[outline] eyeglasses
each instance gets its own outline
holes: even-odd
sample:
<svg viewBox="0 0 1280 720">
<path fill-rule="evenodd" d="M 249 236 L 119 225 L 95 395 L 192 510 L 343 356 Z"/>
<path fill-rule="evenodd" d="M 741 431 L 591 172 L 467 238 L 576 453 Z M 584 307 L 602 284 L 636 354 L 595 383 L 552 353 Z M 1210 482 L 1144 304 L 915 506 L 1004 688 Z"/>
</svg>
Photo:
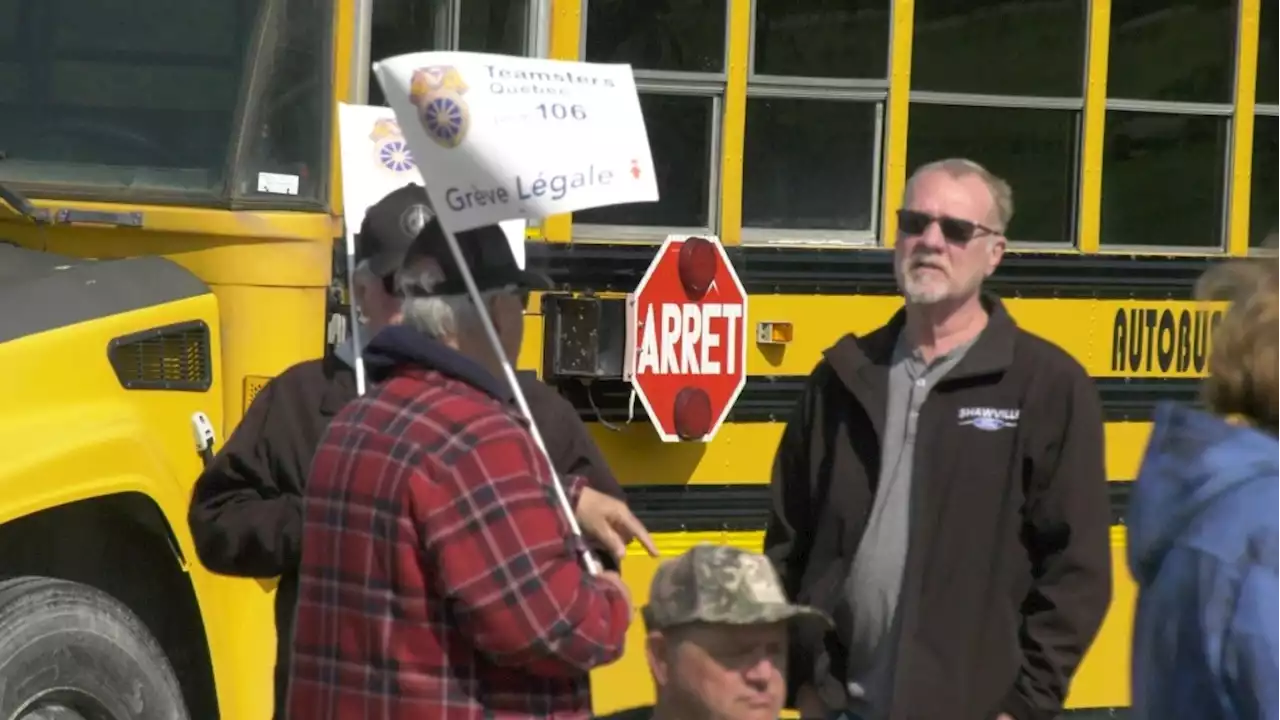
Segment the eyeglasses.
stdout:
<svg viewBox="0 0 1280 720">
<path fill-rule="evenodd" d="M 932 223 L 937 222 L 940 230 L 945 239 L 952 243 L 965 244 L 977 237 L 1001 234 L 997 230 L 968 220 L 946 216 L 936 216 L 915 210 L 899 209 L 897 213 L 899 230 L 910 235 L 922 235 Z"/>
</svg>

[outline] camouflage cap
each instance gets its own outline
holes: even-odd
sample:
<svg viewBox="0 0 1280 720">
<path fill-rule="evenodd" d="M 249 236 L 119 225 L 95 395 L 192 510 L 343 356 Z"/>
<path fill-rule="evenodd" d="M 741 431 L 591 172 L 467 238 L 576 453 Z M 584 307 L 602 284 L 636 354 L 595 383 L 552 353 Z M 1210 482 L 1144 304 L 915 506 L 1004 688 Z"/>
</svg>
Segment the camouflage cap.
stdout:
<svg viewBox="0 0 1280 720">
<path fill-rule="evenodd" d="M 701 543 L 677 558 L 663 563 L 654 575 L 648 604 L 641 610 L 648 630 L 659 630 L 696 622 L 744 625 L 770 623 L 796 619 L 817 621 L 829 626 L 830 619 L 813 608 L 789 603 L 779 578 L 771 563 L 765 556 L 732 547 Z"/>
</svg>

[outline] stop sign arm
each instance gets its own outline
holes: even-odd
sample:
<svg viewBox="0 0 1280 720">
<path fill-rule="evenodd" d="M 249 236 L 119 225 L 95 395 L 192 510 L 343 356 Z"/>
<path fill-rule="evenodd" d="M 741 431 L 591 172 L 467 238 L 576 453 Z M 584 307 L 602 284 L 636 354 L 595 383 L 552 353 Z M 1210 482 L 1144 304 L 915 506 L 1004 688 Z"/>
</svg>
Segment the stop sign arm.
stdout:
<svg viewBox="0 0 1280 720">
<path fill-rule="evenodd" d="M 717 237 L 669 235 L 633 293 L 627 296 L 624 360 L 624 379 L 630 382 L 662 441 L 710 441 L 729 413 L 746 382 L 747 296 L 733 265 Z"/>
</svg>

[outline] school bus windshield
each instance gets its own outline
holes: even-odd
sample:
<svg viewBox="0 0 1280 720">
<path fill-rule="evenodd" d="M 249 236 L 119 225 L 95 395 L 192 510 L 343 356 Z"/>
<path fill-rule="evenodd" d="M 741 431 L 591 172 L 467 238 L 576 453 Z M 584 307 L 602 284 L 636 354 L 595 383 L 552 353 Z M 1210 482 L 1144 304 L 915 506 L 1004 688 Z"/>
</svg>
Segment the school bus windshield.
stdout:
<svg viewBox="0 0 1280 720">
<path fill-rule="evenodd" d="M 245 205 L 279 207 L 322 203 L 325 196 L 330 25 L 329 4 L 315 0 L 133 0 L 127 3 L 103 3 L 98 0 L 0 0 L 0 158 L 0 181 L 35 197 L 60 197 L 219 206 Z"/>
</svg>

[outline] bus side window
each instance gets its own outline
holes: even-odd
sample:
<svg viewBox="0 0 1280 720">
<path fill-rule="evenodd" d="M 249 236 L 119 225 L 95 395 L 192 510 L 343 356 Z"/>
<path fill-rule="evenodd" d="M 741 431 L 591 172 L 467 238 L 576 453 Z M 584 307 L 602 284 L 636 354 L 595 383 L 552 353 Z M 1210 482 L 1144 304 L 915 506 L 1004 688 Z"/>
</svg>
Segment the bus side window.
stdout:
<svg viewBox="0 0 1280 720">
<path fill-rule="evenodd" d="M 462 8 L 459 25 L 458 50 L 516 55 L 530 55 L 526 40 L 531 19 L 528 15 L 531 11 L 529 0 L 462 0 Z"/>
<path fill-rule="evenodd" d="M 529 56 L 530 0 L 373 0 L 370 58 L 375 61 L 402 54 L 435 50 L 456 50 Z M 385 97 L 370 68 L 367 104 L 386 106 Z"/>
<path fill-rule="evenodd" d="M 295 195 L 301 200 L 325 202 L 328 176 L 325 160 L 329 149 L 326 120 L 330 62 L 327 57 L 328 39 L 332 21 L 332 4 L 323 0 L 274 0 L 273 11 L 260 29 L 263 33 L 246 123 L 246 139 L 238 163 L 238 197 L 265 197 Z"/>
<path fill-rule="evenodd" d="M 191 0 L 175 3 L 158 0 L 137 0 L 127 3 L 104 3 L 97 0 L 0 0 L 0 151 L 8 158 L 0 175 L 5 181 L 37 183 L 91 193 L 96 198 L 125 195 L 134 200 L 152 193 L 195 193 L 207 198 L 220 196 L 227 182 L 228 151 L 235 133 L 237 96 L 245 75 L 246 43 L 263 0 Z"/>
<path fill-rule="evenodd" d="M 374 0 L 372 12 L 370 59 L 375 62 L 398 55 L 414 52 L 450 49 L 449 14 L 451 3 L 447 0 Z M 387 102 L 380 86 L 370 67 L 368 86 L 368 104 L 386 106 Z"/>
</svg>

